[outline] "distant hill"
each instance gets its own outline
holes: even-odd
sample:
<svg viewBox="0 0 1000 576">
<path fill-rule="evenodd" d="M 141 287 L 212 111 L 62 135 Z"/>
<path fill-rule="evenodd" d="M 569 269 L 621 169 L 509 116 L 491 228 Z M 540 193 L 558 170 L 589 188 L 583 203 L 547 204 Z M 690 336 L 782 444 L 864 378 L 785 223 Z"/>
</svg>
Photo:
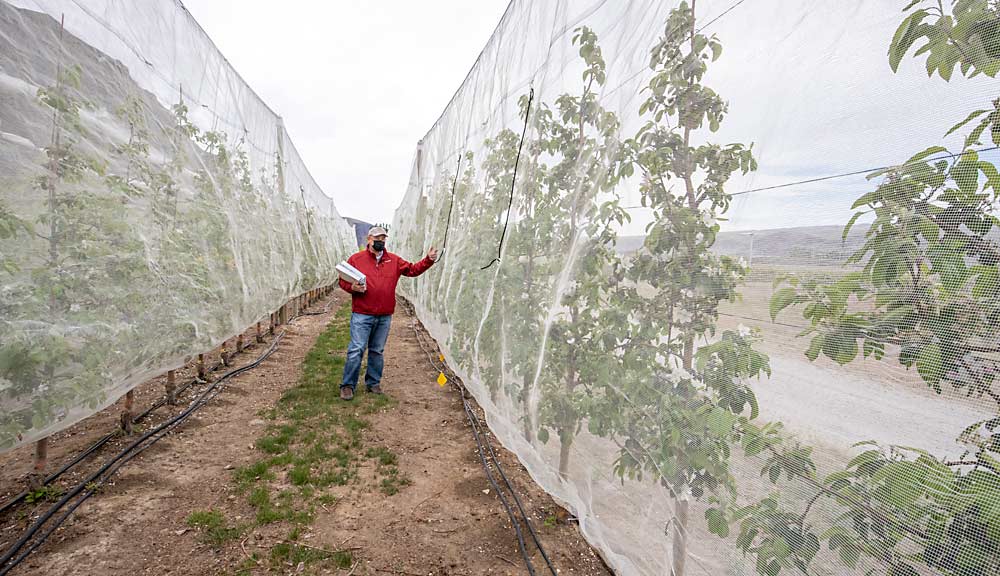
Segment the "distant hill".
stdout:
<svg viewBox="0 0 1000 576">
<path fill-rule="evenodd" d="M 753 261 L 759 263 L 784 264 L 840 264 L 864 244 L 867 226 L 860 225 L 852 229 L 846 240 L 842 240 L 843 226 L 815 226 L 720 233 L 713 248 L 715 253 L 750 259 L 752 241 Z M 623 254 L 631 253 L 642 247 L 644 236 L 625 236 L 618 239 L 618 251 Z"/>
<path fill-rule="evenodd" d="M 344 219 L 354 228 L 358 247 L 366 245 L 367 232 L 372 226 L 372 224 L 351 218 L 345 217 Z"/>
</svg>

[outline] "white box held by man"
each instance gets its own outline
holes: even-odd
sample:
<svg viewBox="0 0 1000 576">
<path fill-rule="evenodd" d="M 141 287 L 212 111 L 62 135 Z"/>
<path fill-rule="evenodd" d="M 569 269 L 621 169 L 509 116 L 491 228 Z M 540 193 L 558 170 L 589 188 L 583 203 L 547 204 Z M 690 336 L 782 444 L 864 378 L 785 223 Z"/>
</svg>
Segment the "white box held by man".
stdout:
<svg viewBox="0 0 1000 576">
<path fill-rule="evenodd" d="M 345 261 L 337 265 L 336 268 L 341 279 L 352 284 L 354 283 L 365 284 L 366 280 L 365 274 Z"/>
</svg>

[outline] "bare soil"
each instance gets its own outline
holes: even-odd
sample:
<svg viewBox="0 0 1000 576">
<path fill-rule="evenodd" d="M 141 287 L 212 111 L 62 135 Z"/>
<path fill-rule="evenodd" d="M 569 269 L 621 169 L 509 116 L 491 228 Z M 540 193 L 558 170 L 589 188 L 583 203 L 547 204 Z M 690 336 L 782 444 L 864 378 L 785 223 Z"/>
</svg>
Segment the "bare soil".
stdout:
<svg viewBox="0 0 1000 576">
<path fill-rule="evenodd" d="M 406 310 L 398 308 L 387 349 L 383 388 L 388 398 L 378 402 L 361 389 L 353 404 L 336 407 L 347 418 L 367 419 L 350 448 L 357 459 L 343 485 L 329 485 L 318 501 L 311 486 L 292 486 L 285 471 L 270 475 L 267 486 L 286 495 L 306 495 L 321 503 L 310 507 L 308 521 L 274 520 L 261 522 L 261 507 L 248 487 L 233 478 L 263 458 L 262 443 L 282 422 L 276 407 L 303 381 L 303 363 L 319 337 L 336 318 L 347 296 L 334 293 L 327 313 L 300 317 L 290 324 L 275 354 L 257 368 L 228 381 L 220 394 L 179 428 L 120 471 L 113 481 L 80 507 L 50 539 L 11 574 L 81 575 L 190 574 L 401 574 L 424 575 L 467 574 L 527 574 L 510 521 L 484 473 L 457 389 L 437 386 L 437 373 L 416 340 Z M 490 437 L 558 573 L 593 575 L 610 573 L 565 512 L 533 482 L 518 461 Z M 50 445 L 51 466 L 58 465 L 115 427 L 121 411 L 120 403 L 52 438 Z M 0 499 L 20 491 L 31 464 L 31 449 L 21 449 L 0 456 Z M 22 506 L 0 519 L 0 546 L 5 547 L 48 502 Z M 136 405 L 140 410 L 162 395 L 163 381 L 159 379 L 136 389 Z M 223 520 L 215 533 L 192 519 L 209 513 Z M 252 362 L 267 346 L 259 344 L 237 356 L 236 365 Z M 541 557 L 529 541 L 529 551 L 538 574 L 546 573 Z M 163 407 L 145 426 L 151 426 L 181 408 Z M 373 454 L 392 455 L 391 478 L 384 467 Z M 340 373 L 323 375 L 335 391 Z M 194 368 L 178 373 L 178 383 L 186 382 Z M 96 455 L 99 461 L 112 455 L 113 445 Z M 250 480 L 260 493 L 261 477 Z M 110 444 L 121 447 L 127 440 L 121 437 Z M 197 385 L 181 400 L 190 401 Z"/>
</svg>

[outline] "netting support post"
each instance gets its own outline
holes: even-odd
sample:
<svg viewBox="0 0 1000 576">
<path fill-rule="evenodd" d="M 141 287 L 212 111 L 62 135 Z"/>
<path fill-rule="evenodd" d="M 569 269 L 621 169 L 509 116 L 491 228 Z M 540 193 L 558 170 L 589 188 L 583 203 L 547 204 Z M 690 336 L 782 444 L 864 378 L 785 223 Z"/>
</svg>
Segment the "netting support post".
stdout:
<svg viewBox="0 0 1000 576">
<path fill-rule="evenodd" d="M 124 408 L 120 416 L 120 427 L 126 434 L 131 435 L 133 431 L 133 419 L 134 397 L 134 390 L 129 390 L 125 395 L 124 404 Z"/>
<path fill-rule="evenodd" d="M 258 344 L 263 342 L 263 338 L 261 330 L 261 321 L 257 321 L 255 329 L 255 340 Z"/>
<path fill-rule="evenodd" d="M 244 339 L 243 334 L 241 334 L 237 336 L 236 344 L 235 353 L 240 353 L 243 351 L 244 347 Z"/>
<path fill-rule="evenodd" d="M 38 440 L 35 444 L 35 451 L 32 471 L 28 479 L 28 488 L 33 491 L 44 487 L 45 473 L 47 468 L 48 450 L 48 437 Z"/>
<path fill-rule="evenodd" d="M 269 335 L 274 335 L 275 331 L 276 320 L 275 319 L 275 314 L 273 311 L 269 316 L 269 321 L 270 323 L 268 331 Z"/>
<path fill-rule="evenodd" d="M 228 367 L 230 366 L 230 354 L 227 348 L 227 341 L 224 341 L 221 347 L 220 351 L 220 355 L 223 366 Z"/>
<path fill-rule="evenodd" d="M 198 354 L 197 361 L 197 375 L 199 379 L 205 380 L 206 374 L 205 367 L 204 354 Z"/>
<path fill-rule="evenodd" d="M 172 406 L 176 404 L 176 375 L 174 370 L 170 370 L 167 374 L 165 387 L 167 404 Z"/>
</svg>

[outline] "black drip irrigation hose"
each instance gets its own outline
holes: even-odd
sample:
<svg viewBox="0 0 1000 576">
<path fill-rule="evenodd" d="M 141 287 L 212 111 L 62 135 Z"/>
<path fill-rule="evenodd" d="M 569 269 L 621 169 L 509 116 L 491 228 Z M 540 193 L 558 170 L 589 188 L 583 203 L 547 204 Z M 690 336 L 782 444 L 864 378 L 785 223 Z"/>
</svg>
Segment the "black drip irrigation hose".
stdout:
<svg viewBox="0 0 1000 576">
<path fill-rule="evenodd" d="M 253 362 L 225 373 L 213 382 L 182 412 L 166 420 L 131 443 L 67 493 L 32 524 L 0 557 L 0 576 L 6 576 L 52 535 L 81 504 L 95 494 L 120 468 L 161 439 L 168 433 L 188 419 L 194 413 L 221 392 L 221 384 L 233 377 L 257 367 L 273 354 L 286 332 L 282 330 L 272 341 L 267 350 Z M 104 437 L 54 474 L 51 478 L 55 479 L 90 455 L 118 433 L 113 432 Z M 78 495 L 81 496 L 22 551 L 25 546 L 49 521 L 58 512 Z M 132 421 L 144 418 L 166 402 L 164 397 Z M 288 324 L 303 315 L 317 315 L 329 311 L 330 303 L 321 313 L 304 312 L 290 318 Z M 192 380 L 176 393 L 181 392 L 199 380 Z M 15 502 L 4 503 L 4 510 L 12 506 Z"/>
<path fill-rule="evenodd" d="M 527 553 L 524 537 L 518 519 L 490 469 L 490 463 L 497 470 L 511 495 L 533 541 L 544 560 L 552 576 L 556 576 L 557 573 L 540 540 L 529 518 L 517 493 L 505 472 L 491 443 L 482 438 L 483 425 L 469 401 L 469 393 L 463 384 L 452 378 L 453 383 L 461 394 L 464 409 L 476 440 L 478 453 L 488 480 L 496 492 L 508 515 L 517 537 L 520 551 L 530 574 L 535 575 L 534 568 Z M 449 373 L 454 377 L 454 373 L 443 364 L 436 361 L 425 343 L 425 339 L 415 325 L 416 316 L 414 309 L 409 303 L 404 301 L 404 305 L 414 319 L 411 325 L 418 343 L 425 353 L 431 366 L 443 373 Z M 488 451 L 488 457 L 483 448 L 484 444 Z"/>
<path fill-rule="evenodd" d="M 126 463 L 147 449 L 221 392 L 221 384 L 230 378 L 256 367 L 270 356 L 275 350 L 286 331 L 282 331 L 274 339 L 266 352 L 252 363 L 228 372 L 213 382 L 183 411 L 148 431 L 114 456 L 65 495 L 44 514 L 36 520 L 4 554 L 0 559 L 0 576 L 5 576 L 45 541 L 84 501 L 88 499 Z M 82 496 L 39 536 L 31 545 L 15 558 L 18 553 L 48 522 L 65 505 L 82 492 Z"/>
<path fill-rule="evenodd" d="M 42 485 L 47 486 L 62 476 L 110 441 L 118 436 L 119 431 L 115 430 L 105 435 L 70 461 L 44 479 Z M 133 418 L 131 423 L 136 424 L 147 418 L 150 414 L 167 403 L 168 399 L 164 396 L 155 402 L 144 411 Z M 26 499 L 31 492 L 25 490 L 0 505 L 0 514 L 3 514 Z M 316 312 L 304 311 L 288 320 L 289 324 L 300 316 L 322 315 L 329 312 L 334 302 L 330 301 L 322 310 Z M 200 382 L 205 383 L 202 379 L 195 377 L 182 385 L 174 391 L 175 397 L 181 396 L 190 386 Z M 223 364 L 217 361 L 208 372 L 215 372 Z"/>
<path fill-rule="evenodd" d="M 45 478 L 41 485 L 45 486 L 50 484 L 72 469 L 110 441 L 118 436 L 119 431 L 115 430 L 105 435 L 60 468 Z M 163 397 L 132 419 L 132 424 L 137 424 L 149 416 L 153 412 L 167 403 L 167 398 Z M 22 502 L 31 493 L 26 490 L 13 497 L 0 506 L 0 515 Z M 175 397 L 184 393 L 188 388 L 196 383 L 205 381 L 198 378 L 193 378 L 174 391 Z M 215 364 L 209 372 L 215 372 L 222 362 Z"/>
</svg>

